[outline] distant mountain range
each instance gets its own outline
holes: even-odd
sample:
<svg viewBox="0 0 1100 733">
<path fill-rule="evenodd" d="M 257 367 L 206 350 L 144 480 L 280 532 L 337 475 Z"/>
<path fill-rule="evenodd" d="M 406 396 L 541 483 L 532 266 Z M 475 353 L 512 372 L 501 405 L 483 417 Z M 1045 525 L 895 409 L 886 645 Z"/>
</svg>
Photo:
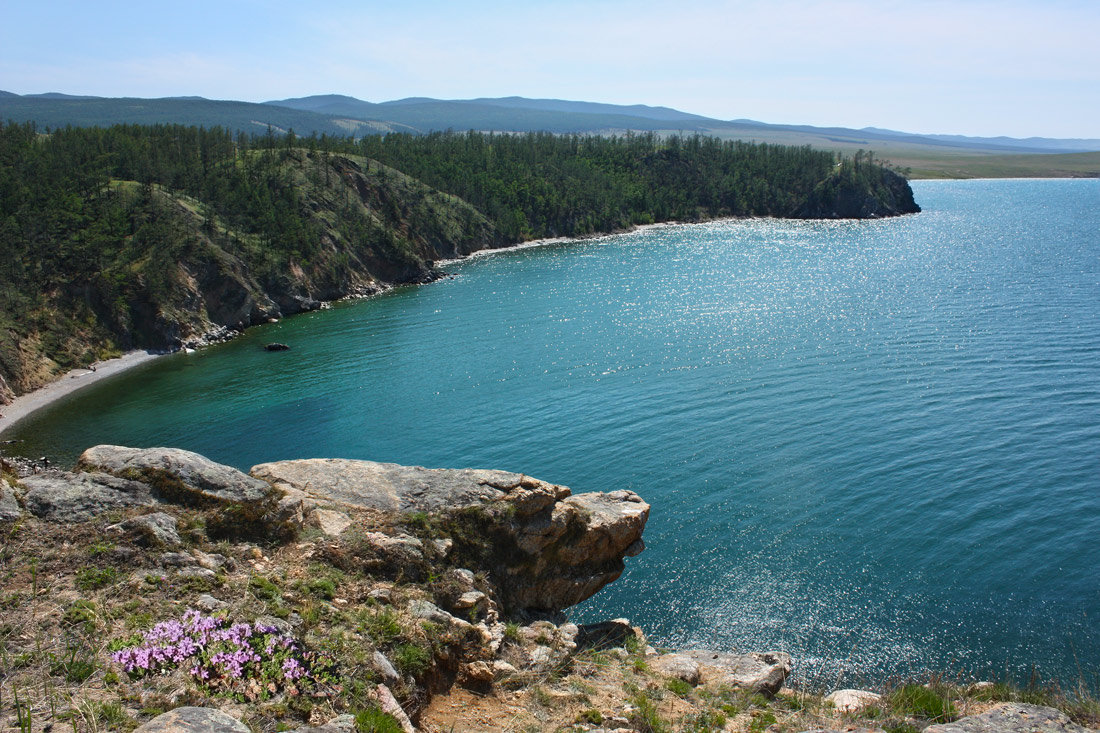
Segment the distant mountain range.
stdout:
<svg viewBox="0 0 1100 733">
<path fill-rule="evenodd" d="M 912 154 L 961 155 L 1045 153 L 1075 153 L 1100 151 L 1100 139 L 977 137 L 941 134 L 923 135 L 870 127 L 859 129 L 770 124 L 746 119 L 718 120 L 665 107 L 607 104 L 517 97 L 452 100 L 413 98 L 374 103 L 342 95 L 321 95 L 256 103 L 188 97 L 150 99 L 79 96 L 56 93 L 21 95 L 0 91 L 0 120 L 33 121 L 41 127 L 108 125 L 119 123 L 172 123 L 221 127 L 253 133 L 272 129 L 281 133 L 292 129 L 299 135 L 319 134 L 360 136 L 375 133 L 398 132 L 424 133 L 446 129 L 513 132 L 544 131 L 556 133 L 611 134 L 629 131 L 712 135 L 729 139 L 799 145 L 850 152 L 860 148 L 902 157 Z"/>
</svg>

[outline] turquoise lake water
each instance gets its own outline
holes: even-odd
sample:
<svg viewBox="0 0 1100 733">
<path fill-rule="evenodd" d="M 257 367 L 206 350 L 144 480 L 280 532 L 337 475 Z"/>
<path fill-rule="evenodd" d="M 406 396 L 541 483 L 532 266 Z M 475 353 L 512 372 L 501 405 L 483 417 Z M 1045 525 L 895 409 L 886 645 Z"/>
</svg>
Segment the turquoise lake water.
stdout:
<svg viewBox="0 0 1100 733">
<path fill-rule="evenodd" d="M 931 670 L 990 678 L 1026 678 L 1033 665 L 1046 678 L 1095 683 L 1100 665 L 1100 181 L 1094 180 L 914 182 L 923 214 L 881 221 L 803 222 L 765 219 L 657 228 L 595 240 L 515 250 L 453 264 L 454 278 L 258 328 L 232 343 L 157 360 L 71 397 L 16 427 L 24 452 L 70 463 L 84 447 L 99 443 L 179 446 L 244 469 L 270 459 L 335 456 L 445 467 L 486 467 L 523 472 L 582 491 L 633 489 L 653 505 L 643 554 L 629 561 L 625 575 L 574 612 L 578 619 L 629 616 L 663 646 L 789 651 L 802 682 L 843 687 Z M 293 346 L 289 352 L 266 353 L 260 345 L 277 339 Z"/>
</svg>

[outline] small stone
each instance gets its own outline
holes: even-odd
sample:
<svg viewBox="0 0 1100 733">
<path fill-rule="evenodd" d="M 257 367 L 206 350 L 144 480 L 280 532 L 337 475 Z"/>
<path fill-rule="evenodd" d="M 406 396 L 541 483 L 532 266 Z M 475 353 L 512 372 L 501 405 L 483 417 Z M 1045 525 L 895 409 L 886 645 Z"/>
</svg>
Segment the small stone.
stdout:
<svg viewBox="0 0 1100 733">
<path fill-rule="evenodd" d="M 400 680 L 400 676 L 393 665 L 385 655 L 381 652 L 376 650 L 373 655 L 372 660 L 373 664 L 376 669 L 383 677 L 388 684 L 397 684 Z"/>
<path fill-rule="evenodd" d="M 476 687 L 486 685 L 492 683 L 495 677 L 494 669 L 486 661 L 477 661 L 465 664 L 460 669 L 460 678 L 463 685 Z"/>
<path fill-rule="evenodd" d="M 396 700 L 388 687 L 379 683 L 376 688 L 376 696 L 382 711 L 389 714 L 395 718 L 405 733 L 416 733 L 415 729 L 407 715 Z"/>
<path fill-rule="evenodd" d="M 229 607 L 227 603 L 208 594 L 203 594 L 196 597 L 195 604 L 198 609 L 208 612 L 208 613 Z"/>
<path fill-rule="evenodd" d="M 478 609 L 482 614 L 487 607 L 488 599 L 486 595 L 479 591 L 469 591 L 461 595 L 455 602 L 454 606 L 455 610 Z"/>
<path fill-rule="evenodd" d="M 830 694 L 824 699 L 827 703 L 831 702 L 836 710 L 843 713 L 855 713 L 875 704 L 881 699 L 881 695 L 868 691 L 852 689 L 841 689 Z"/>
<path fill-rule="evenodd" d="M 325 534 L 333 537 L 337 536 L 353 523 L 351 518 L 345 513 L 327 509 L 314 509 L 309 515 L 309 525 L 321 530 Z"/>
<path fill-rule="evenodd" d="M 220 554 L 209 554 L 197 549 L 193 549 L 192 554 L 200 566 L 213 571 L 218 571 L 230 565 L 229 559 Z"/>
<path fill-rule="evenodd" d="M 292 626 L 289 621 L 269 615 L 264 615 L 256 618 L 256 624 L 264 626 L 273 627 L 277 629 L 284 634 L 289 635 L 292 630 Z"/>
<path fill-rule="evenodd" d="M 448 555 L 453 546 L 453 540 L 446 538 L 434 539 L 431 542 L 438 555 L 444 558 Z"/>
<path fill-rule="evenodd" d="M 393 594 L 392 589 L 385 587 L 382 587 L 371 590 L 368 594 L 368 598 L 380 603 L 388 605 L 392 604 L 393 600 Z"/>
<path fill-rule="evenodd" d="M 519 670 L 511 664 L 502 660 L 494 660 L 492 664 L 494 675 L 498 678 L 504 678 L 513 676 L 518 674 Z"/>
<path fill-rule="evenodd" d="M 136 532 L 146 545 L 174 547 L 182 544 L 178 532 L 178 524 L 176 518 L 163 512 L 157 512 L 130 519 L 121 523 L 121 528 L 129 532 Z"/>
<path fill-rule="evenodd" d="M 178 567 L 176 568 L 191 567 L 197 565 L 196 560 L 189 554 L 178 552 L 167 552 L 160 555 L 159 560 L 159 564 L 163 567 Z"/>
<path fill-rule="evenodd" d="M 216 579 L 217 575 L 212 571 L 208 569 L 194 566 L 179 569 L 175 574 L 175 577 L 181 579 L 192 579 L 190 578 L 212 581 Z"/>
</svg>

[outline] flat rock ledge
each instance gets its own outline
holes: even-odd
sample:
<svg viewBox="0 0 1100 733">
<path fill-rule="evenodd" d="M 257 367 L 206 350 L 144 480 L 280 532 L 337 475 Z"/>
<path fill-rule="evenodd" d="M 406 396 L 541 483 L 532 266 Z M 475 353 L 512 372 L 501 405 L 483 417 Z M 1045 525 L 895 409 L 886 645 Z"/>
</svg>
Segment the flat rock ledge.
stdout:
<svg viewBox="0 0 1100 733">
<path fill-rule="evenodd" d="M 979 715 L 966 717 L 951 723 L 931 725 L 923 733 L 1095 733 L 1091 730 L 1075 723 L 1064 713 L 1048 707 L 1019 703 L 1007 703 Z"/>
<path fill-rule="evenodd" d="M 651 507 L 636 494 L 626 490 L 573 495 L 570 489 L 520 474 L 494 470 L 436 469 L 343 459 L 308 459 L 260 464 L 251 468 L 251 475 L 266 481 L 301 503 L 301 514 L 359 508 L 406 514 L 424 513 L 442 518 L 442 527 L 454 529 L 454 554 L 478 557 L 481 565 L 493 575 L 503 605 L 510 611 L 556 611 L 579 603 L 619 577 L 624 569 L 624 557 L 636 555 L 644 549 L 641 537 Z"/>
<path fill-rule="evenodd" d="M 214 709 L 195 707 L 181 707 L 164 713 L 135 729 L 134 733 L 250 733 L 249 727 L 231 716 Z"/>
<path fill-rule="evenodd" d="M 569 488 L 503 470 L 433 469 L 334 458 L 261 463 L 249 475 L 195 453 L 173 448 L 132 448 L 102 444 L 84 451 L 74 472 L 50 471 L 21 478 L 18 489 L 5 484 L 0 491 L 0 511 L 15 518 L 22 510 L 51 521 L 82 522 L 109 512 L 173 504 L 209 510 L 225 531 L 244 531 L 273 540 L 310 525 L 334 536 L 350 529 L 354 510 L 368 509 L 406 517 L 431 517 L 433 538 L 429 548 L 414 538 L 375 538 L 376 555 L 406 564 L 444 558 L 486 572 L 504 612 L 554 613 L 583 601 L 620 576 L 625 567 L 624 559 L 643 551 L 642 533 L 651 508 L 635 493 L 624 490 L 573 495 Z M 123 527 L 155 537 L 160 545 L 176 544 L 169 529 L 148 518 Z"/>
<path fill-rule="evenodd" d="M 740 654 L 715 652 L 707 650 L 690 650 L 657 656 L 651 663 L 656 670 L 670 677 L 675 677 L 693 685 L 704 684 L 724 685 L 733 688 L 751 691 L 773 696 L 779 691 L 792 669 L 792 661 L 788 654 L 781 652 L 767 652 Z"/>
</svg>

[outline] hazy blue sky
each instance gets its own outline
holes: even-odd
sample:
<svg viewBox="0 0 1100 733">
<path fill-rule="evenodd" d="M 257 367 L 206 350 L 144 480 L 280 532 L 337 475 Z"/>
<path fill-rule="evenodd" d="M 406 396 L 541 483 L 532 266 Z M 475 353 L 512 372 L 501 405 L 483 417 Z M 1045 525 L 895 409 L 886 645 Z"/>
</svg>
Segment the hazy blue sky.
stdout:
<svg viewBox="0 0 1100 733">
<path fill-rule="evenodd" d="M 676 3 L 641 0 L 556 0 L 545 2 L 325 2 L 238 0 L 174 2 L 90 0 L 38 3 L 3 0 L 0 24 L 0 89 L 20 93 L 59 91 L 75 94 L 149 97 L 187 95 L 253 101 L 336 92 L 375 102 L 416 95 L 449 98 L 517 95 L 629 104 L 664 105 L 723 119 L 747 117 L 768 122 L 885 127 L 916 132 L 1100 138 L 1100 0 L 820 0 L 680 0 Z"/>
</svg>

